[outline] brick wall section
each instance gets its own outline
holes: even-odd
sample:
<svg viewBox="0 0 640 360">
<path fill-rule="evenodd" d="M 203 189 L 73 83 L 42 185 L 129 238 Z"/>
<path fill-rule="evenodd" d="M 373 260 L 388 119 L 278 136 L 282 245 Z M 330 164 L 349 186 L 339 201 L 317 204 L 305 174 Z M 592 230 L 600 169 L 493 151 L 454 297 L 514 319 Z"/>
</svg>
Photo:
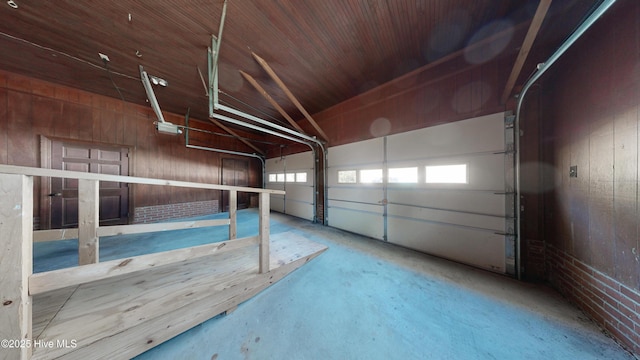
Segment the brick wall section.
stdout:
<svg viewBox="0 0 640 360">
<path fill-rule="evenodd" d="M 636 356 L 640 354 L 640 293 L 635 291 L 562 251 L 552 246 L 548 246 L 546 252 L 549 280 L 558 290 L 586 313 L 627 349 L 633 352 Z"/>
<path fill-rule="evenodd" d="M 546 281 L 545 270 L 546 255 L 545 242 L 537 239 L 525 239 L 526 246 L 524 248 L 524 255 L 526 262 L 523 276 L 524 276 L 527 281 Z"/>
<path fill-rule="evenodd" d="M 202 201 L 183 203 L 170 204 L 140 207 L 135 208 L 134 213 L 134 223 L 150 223 L 179 218 L 205 215 L 219 212 L 219 204 L 218 200 L 211 200 L 207 201 Z"/>
<path fill-rule="evenodd" d="M 318 203 L 317 205 L 316 203 L 316 220 L 317 222 L 322 224 L 324 221 L 324 208 L 323 204 Z"/>
</svg>

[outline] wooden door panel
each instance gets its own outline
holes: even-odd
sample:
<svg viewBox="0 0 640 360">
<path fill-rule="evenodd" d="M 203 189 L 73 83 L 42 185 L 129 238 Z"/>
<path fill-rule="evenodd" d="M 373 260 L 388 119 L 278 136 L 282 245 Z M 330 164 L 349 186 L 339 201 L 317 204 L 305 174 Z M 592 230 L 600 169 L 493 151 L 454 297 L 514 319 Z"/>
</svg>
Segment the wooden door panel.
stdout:
<svg viewBox="0 0 640 360">
<path fill-rule="evenodd" d="M 64 162 L 62 168 L 62 169 L 70 171 L 89 172 L 89 163 L 84 163 Z M 78 187 L 78 179 L 63 179 L 63 186 L 62 190 L 73 190 L 77 191 Z"/>
<path fill-rule="evenodd" d="M 74 197 L 62 198 L 62 212 L 61 216 L 62 222 L 62 227 L 77 227 L 78 223 L 78 203 L 77 192 Z"/>
<path fill-rule="evenodd" d="M 115 151 L 109 150 L 97 149 L 97 156 L 98 160 L 115 161 L 120 161 L 121 159 L 121 151 Z"/>
<path fill-rule="evenodd" d="M 88 159 L 90 156 L 90 149 L 88 148 L 80 148 L 67 146 L 63 148 L 63 157 L 69 159 Z"/>
<path fill-rule="evenodd" d="M 117 175 L 121 175 L 121 168 L 120 164 L 97 164 L 98 169 L 97 170 L 98 173 L 103 174 Z M 119 182 L 115 182 L 101 181 L 100 184 L 100 189 L 117 189 L 121 187 L 121 185 Z"/>
<path fill-rule="evenodd" d="M 116 175 L 128 175 L 128 148 L 109 148 L 93 144 L 68 143 L 57 141 L 51 141 L 51 167 L 55 169 Z M 78 211 L 78 181 L 74 179 L 51 179 L 51 196 L 50 207 L 51 228 L 60 228 L 77 227 Z M 114 182 L 100 182 L 100 196 L 99 212 L 101 225 L 128 224 L 128 187 L 126 183 Z"/>
<path fill-rule="evenodd" d="M 112 221 L 120 218 L 121 196 L 118 194 L 110 196 L 100 195 L 100 201 L 99 210 L 101 221 Z"/>
</svg>

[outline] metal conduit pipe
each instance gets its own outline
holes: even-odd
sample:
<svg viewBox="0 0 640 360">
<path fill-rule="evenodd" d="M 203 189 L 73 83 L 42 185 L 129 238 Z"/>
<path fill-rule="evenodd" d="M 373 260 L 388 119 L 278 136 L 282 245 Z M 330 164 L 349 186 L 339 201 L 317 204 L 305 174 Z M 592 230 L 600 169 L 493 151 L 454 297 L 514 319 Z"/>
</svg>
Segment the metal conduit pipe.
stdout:
<svg viewBox="0 0 640 360">
<path fill-rule="evenodd" d="M 285 139 L 304 144 L 311 146 L 311 144 L 303 140 L 294 137 L 279 133 L 275 131 L 258 126 L 253 124 L 247 123 L 243 121 L 234 119 L 220 114 L 214 113 L 211 117 L 227 122 L 240 126 L 247 127 L 251 129 L 264 132 L 268 134 L 280 137 Z"/>
<path fill-rule="evenodd" d="M 313 172 L 314 176 L 313 187 L 313 222 L 317 222 L 317 200 L 316 202 L 317 196 L 316 197 L 317 192 L 317 181 L 315 181 L 315 175 L 317 172 L 317 165 L 315 160 L 316 158 L 316 151 L 314 147 L 311 147 L 312 151 L 313 161 Z"/>
<path fill-rule="evenodd" d="M 264 144 L 271 145 L 278 145 L 279 143 L 272 142 L 260 140 L 255 139 L 246 137 L 236 136 L 229 134 L 220 133 L 213 131 L 206 130 L 192 127 L 188 127 L 188 129 L 197 132 L 204 133 L 217 136 L 233 138 L 241 139 Z M 187 129 L 187 126 L 177 125 L 178 128 L 183 129 Z"/>
<path fill-rule="evenodd" d="M 296 142 L 305 144 L 312 149 L 314 161 L 314 175 L 318 172 L 315 164 L 316 154 L 315 149 L 311 143 L 315 143 L 321 148 L 323 157 L 323 164 L 325 164 L 324 181 L 326 187 L 326 158 L 327 154 L 322 143 L 318 139 L 270 122 L 227 106 L 220 104 L 218 100 L 218 66 L 219 53 L 222 37 L 222 33 L 226 15 L 227 5 L 227 0 L 225 0 L 223 7 L 219 31 L 217 39 L 212 36 L 212 46 L 209 51 L 208 58 L 209 80 L 209 116 L 221 120 L 260 131 Z M 256 122 L 279 130 L 306 140 L 305 141 L 286 135 L 248 123 L 240 121 L 215 113 L 215 110 L 222 110 Z M 313 210 L 315 222 L 317 219 L 316 206 L 317 184 L 314 180 L 314 203 Z M 326 208 L 326 191 L 324 192 L 325 202 L 324 210 Z M 266 175 L 263 169 L 263 180 Z M 326 219 L 326 215 L 323 220 Z"/>
<path fill-rule="evenodd" d="M 227 106 L 220 104 L 215 104 L 215 109 L 218 109 L 248 119 L 284 132 L 318 144 L 321 145 L 321 142 L 317 138 L 308 136 L 299 132 L 270 122 L 260 118 L 243 112 Z"/>
<path fill-rule="evenodd" d="M 272 123 L 268 121 L 221 104 L 215 102 L 214 109 L 228 112 L 276 129 L 307 140 L 316 144 L 320 147 L 323 158 L 323 164 L 324 168 L 323 173 L 323 183 L 324 187 L 323 196 L 323 224 L 326 225 L 327 193 L 326 185 L 327 183 L 327 152 L 322 142 L 315 137 L 311 137 L 291 129 Z M 317 220 L 316 203 L 317 188 L 315 188 L 315 180 L 314 183 L 314 221 Z M 268 132 L 268 133 L 291 140 L 293 138 L 283 136 L 283 134 L 277 135 L 279 133 L 272 131 Z M 314 168 L 315 166 L 315 149 L 308 143 L 304 143 L 312 148 L 314 155 Z M 216 117 L 217 114 L 213 113 L 212 116 L 222 120 L 220 117 Z M 317 173 L 317 167 L 313 173 Z M 266 131 L 262 127 L 262 131 Z M 248 123 L 240 122 L 246 124 Z"/>
<path fill-rule="evenodd" d="M 250 157 L 257 158 L 261 161 L 262 167 L 262 187 L 265 188 L 266 187 L 265 172 L 266 166 L 264 157 L 260 155 L 253 153 L 247 153 L 229 150 L 223 149 L 214 148 L 192 145 L 189 142 L 189 132 L 190 130 L 206 132 L 207 133 L 212 133 L 205 130 L 195 129 L 189 127 L 189 110 L 185 118 L 185 126 L 181 126 L 179 127 L 185 130 L 185 137 L 186 147 L 188 148 L 229 154 Z"/>
<path fill-rule="evenodd" d="M 187 148 L 202 150 L 215 152 L 222 153 L 244 156 L 256 158 L 260 160 L 262 165 L 263 182 L 262 187 L 265 188 L 265 180 L 264 176 L 265 172 L 265 162 L 264 158 L 256 154 L 238 152 L 222 149 L 212 148 L 187 144 L 186 145 Z"/>
<path fill-rule="evenodd" d="M 212 36 L 212 46 L 209 50 L 208 57 L 209 81 L 209 116 L 221 120 L 260 131 L 296 142 L 304 144 L 310 147 L 313 153 L 314 163 L 314 177 L 317 172 L 317 168 L 315 164 L 316 154 L 315 149 L 311 143 L 315 143 L 321 148 L 325 167 L 324 176 L 324 182 L 326 188 L 326 159 L 327 153 L 322 143 L 317 139 L 270 122 L 221 104 L 218 102 L 218 61 L 223 29 L 226 16 L 227 6 L 227 0 L 225 0 L 223 6 L 220 25 L 217 39 Z M 251 124 L 237 120 L 215 113 L 214 110 L 222 110 L 236 115 L 282 131 L 309 141 L 308 142 Z M 314 180 L 314 188 L 313 207 L 314 221 L 317 221 L 316 205 L 317 185 Z M 264 161 L 263 162 L 263 187 L 266 187 L 265 180 L 266 175 Z M 326 209 L 326 190 L 324 196 L 325 205 L 322 209 Z M 325 215 L 322 221 L 326 221 Z"/>
<path fill-rule="evenodd" d="M 577 40 L 617 1 L 615 0 L 605 0 L 593 11 L 549 58 L 546 62 L 539 64 L 537 70 L 524 85 L 522 90 L 518 96 L 515 124 L 515 132 L 516 162 L 515 170 L 516 184 L 516 232 L 517 236 L 516 247 L 516 271 L 518 280 L 522 278 L 521 263 L 521 199 L 520 176 L 520 112 L 526 94 L 529 89 Z"/>
<path fill-rule="evenodd" d="M 239 120 L 228 117 L 217 113 L 214 113 L 209 115 L 214 118 L 240 126 L 247 127 L 251 129 L 264 132 L 268 134 L 306 145 L 310 147 L 312 151 L 314 159 L 314 171 L 316 171 L 315 163 L 316 151 L 312 144 L 309 142 L 265 128 Z M 316 139 L 310 138 L 302 134 L 296 133 L 312 140 L 321 148 L 323 156 L 323 163 L 325 167 L 325 171 L 323 172 L 325 179 L 326 179 L 326 152 L 321 142 Z M 314 217 L 314 221 L 317 220 L 316 197 L 314 196 L 314 204 L 313 209 Z M 325 205 L 322 209 L 326 208 L 326 190 L 324 194 L 325 201 Z M 253 117 L 250 115 L 241 113 L 243 117 Z M 316 185 L 314 180 L 314 195 L 317 191 Z M 323 220 L 323 224 L 326 218 L 326 216 Z M 265 120 L 259 119 L 257 119 L 263 121 Z M 230 108 L 235 111 L 237 110 Z M 326 185 L 326 180 L 325 181 L 325 187 Z"/>
<path fill-rule="evenodd" d="M 323 152 L 324 158 L 323 156 L 324 161 L 323 165 L 324 169 L 323 174 L 323 180 L 324 182 L 323 187 L 324 191 L 323 196 L 323 226 L 328 224 L 327 220 L 328 210 L 328 176 L 327 172 L 328 166 L 327 159 L 328 161 L 328 150 L 321 146 Z"/>
</svg>

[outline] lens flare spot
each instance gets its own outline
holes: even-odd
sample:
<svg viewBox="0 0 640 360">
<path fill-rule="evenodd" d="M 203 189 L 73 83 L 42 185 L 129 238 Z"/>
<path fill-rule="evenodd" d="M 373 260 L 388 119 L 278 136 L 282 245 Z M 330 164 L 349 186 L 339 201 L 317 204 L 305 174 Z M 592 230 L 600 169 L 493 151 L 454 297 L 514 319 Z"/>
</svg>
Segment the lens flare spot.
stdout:
<svg viewBox="0 0 640 360">
<path fill-rule="evenodd" d="M 372 122 L 372 123 L 370 127 L 370 132 L 372 136 L 377 137 L 381 137 L 389 134 L 391 130 L 391 123 L 387 118 L 381 117 L 376 119 Z"/>
</svg>

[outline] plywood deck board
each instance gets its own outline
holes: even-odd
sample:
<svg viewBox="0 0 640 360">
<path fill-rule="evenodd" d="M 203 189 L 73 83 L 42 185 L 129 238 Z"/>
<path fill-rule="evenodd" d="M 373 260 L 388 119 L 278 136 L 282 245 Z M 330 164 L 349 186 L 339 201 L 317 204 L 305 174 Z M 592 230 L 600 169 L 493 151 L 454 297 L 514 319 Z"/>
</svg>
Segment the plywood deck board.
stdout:
<svg viewBox="0 0 640 360">
<path fill-rule="evenodd" d="M 259 274 L 243 283 L 241 287 L 235 288 L 234 294 L 230 291 L 213 294 L 211 299 L 205 299 L 171 313 L 167 313 L 155 319 L 142 323 L 138 326 L 126 330 L 111 337 L 106 337 L 88 347 L 81 348 L 60 358 L 67 360 L 75 359 L 80 360 L 90 357 L 127 358 L 135 356 L 223 312 L 227 309 L 237 305 L 247 300 L 320 254 L 314 253 L 306 257 L 303 257 L 291 263 L 279 267 L 266 274 Z"/>
<path fill-rule="evenodd" d="M 213 266 L 213 262 L 206 259 L 160 268 L 153 271 L 140 272 L 132 276 L 123 276 L 80 286 L 56 315 L 49 325 L 40 335 L 40 339 L 52 340 L 77 339 L 79 343 L 90 344 L 106 336 L 111 336 L 142 321 L 148 320 L 165 312 L 169 312 L 208 296 L 213 291 L 219 291 L 238 284 L 247 276 L 257 271 L 257 264 L 250 265 L 244 252 L 227 253 L 224 258 L 216 257 L 218 266 Z M 62 348 L 54 348 L 46 351 L 52 355 L 62 354 L 69 350 Z M 257 258 L 257 253 L 255 249 L 256 254 L 250 257 Z"/>
<path fill-rule="evenodd" d="M 315 243 L 291 232 L 272 236 L 271 260 L 272 272 L 258 275 L 258 245 L 196 259 L 183 263 L 116 277 L 44 294 L 35 297 L 37 315 L 33 317 L 39 340 L 77 340 L 78 348 L 36 349 L 33 359 L 48 359 L 68 355 L 72 358 L 82 358 L 83 354 L 95 354 L 97 350 L 107 353 L 114 351 L 131 356 L 144 351 L 246 300 L 325 250 L 326 246 Z M 114 339 L 119 339 L 131 345 L 118 344 Z"/>
<path fill-rule="evenodd" d="M 77 287 L 70 287 L 53 291 L 52 291 L 33 298 L 35 299 L 33 306 L 33 317 L 32 324 L 33 338 L 38 339 L 41 333 L 64 305 L 75 291 Z"/>
<path fill-rule="evenodd" d="M 327 246 L 314 242 L 294 233 L 288 232 L 286 233 L 273 235 L 271 236 L 270 257 L 270 265 L 272 269 L 294 261 L 302 257 L 306 256 L 310 253 L 321 252 L 327 249 Z"/>
<path fill-rule="evenodd" d="M 66 268 L 30 276 L 29 285 L 30 293 L 34 295 L 59 288 L 98 281 L 107 278 L 112 278 L 119 275 L 133 274 L 139 271 L 166 266 L 174 265 L 180 262 L 187 262 L 200 257 L 205 257 L 250 246 L 256 241 L 258 237 L 249 237 L 245 238 L 204 245 L 149 254 L 123 259 L 112 260 L 95 264 L 91 264 L 82 267 Z"/>
</svg>

